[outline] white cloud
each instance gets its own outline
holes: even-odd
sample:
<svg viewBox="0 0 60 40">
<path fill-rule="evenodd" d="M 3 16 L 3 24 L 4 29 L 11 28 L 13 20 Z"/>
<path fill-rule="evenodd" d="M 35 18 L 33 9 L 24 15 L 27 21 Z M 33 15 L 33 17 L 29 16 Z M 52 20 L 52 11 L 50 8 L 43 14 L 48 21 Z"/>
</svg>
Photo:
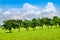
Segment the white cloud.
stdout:
<svg viewBox="0 0 60 40">
<path fill-rule="evenodd" d="M 38 6 L 35 6 L 28 3 L 25 3 L 22 8 L 8 8 L 7 10 L 3 11 L 3 14 L 1 18 L 4 19 L 28 19 L 29 20 L 33 18 L 37 18 L 40 17 L 38 18 L 43 17 L 49 17 L 50 18 L 54 16 L 58 16 L 58 10 L 57 12 L 56 8 L 52 2 L 48 2 L 44 9 L 41 10 Z M 0 8 L 1 11 L 3 9 L 1 8 Z"/>
<path fill-rule="evenodd" d="M 24 14 L 22 15 L 33 14 L 37 15 L 41 14 L 41 13 L 40 9 L 36 6 L 34 6 L 28 3 L 25 3 L 23 6 Z"/>
<path fill-rule="evenodd" d="M 52 2 L 48 2 L 44 9 L 41 10 L 39 7 L 32 5 L 28 3 L 25 3 L 22 8 L 9 8 L 9 9 L 3 12 L 4 16 L 5 14 L 8 14 L 12 16 L 11 18 L 15 18 L 16 20 L 17 18 L 20 19 L 20 18 L 25 18 L 25 19 L 29 17 L 31 19 L 31 17 L 33 18 L 36 17 L 37 18 L 37 17 L 49 17 L 50 18 L 54 16 L 58 16 L 58 11 L 56 10 L 56 8 Z M 19 15 L 18 17 L 17 15 Z M 31 15 L 30 17 L 29 15 Z M 19 18 L 19 17 L 21 17 Z M 27 17 L 25 18 L 25 17 Z M 41 16 L 42 15 L 42 16 Z M 16 17 L 16 18 L 15 17 Z"/>
<path fill-rule="evenodd" d="M 45 12 L 55 12 L 56 10 L 56 9 L 53 3 L 52 2 L 48 2 L 48 3 L 45 7 Z"/>
<path fill-rule="evenodd" d="M 32 20 L 30 18 L 26 18 L 28 20 Z"/>
<path fill-rule="evenodd" d="M 22 17 L 18 15 L 14 15 L 10 18 L 13 19 L 22 19 Z"/>
<path fill-rule="evenodd" d="M 6 11 L 2 13 L 4 14 L 7 15 L 5 14 L 10 14 L 10 11 Z"/>
<path fill-rule="evenodd" d="M 23 6 L 24 9 L 27 10 L 31 10 L 37 7 L 35 6 L 34 6 L 28 3 L 25 3 Z"/>
<path fill-rule="evenodd" d="M 12 13 L 10 14 L 21 14 L 21 9 L 19 8 L 12 8 L 8 10 Z"/>
<path fill-rule="evenodd" d="M 58 16 L 58 10 L 57 12 L 56 8 L 52 2 L 48 2 L 48 4 L 46 5 L 44 10 L 42 11 L 45 13 L 49 13 L 44 16 L 46 16 L 52 18 L 54 16 Z"/>
</svg>

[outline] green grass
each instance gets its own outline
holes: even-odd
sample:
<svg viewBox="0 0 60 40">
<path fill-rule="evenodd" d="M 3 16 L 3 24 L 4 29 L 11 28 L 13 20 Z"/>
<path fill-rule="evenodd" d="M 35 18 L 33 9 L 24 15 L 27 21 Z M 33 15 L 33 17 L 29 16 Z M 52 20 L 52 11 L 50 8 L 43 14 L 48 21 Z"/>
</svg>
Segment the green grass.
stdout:
<svg viewBox="0 0 60 40">
<path fill-rule="evenodd" d="M 37 27 L 35 31 L 33 31 L 31 27 L 29 30 L 30 31 L 26 31 L 23 27 L 19 33 L 17 28 L 15 31 L 13 28 L 12 33 L 6 33 L 8 30 L 7 31 L 0 29 L 0 40 L 60 40 L 60 28 L 56 28 L 48 29 L 46 28 L 42 29 Z"/>
</svg>

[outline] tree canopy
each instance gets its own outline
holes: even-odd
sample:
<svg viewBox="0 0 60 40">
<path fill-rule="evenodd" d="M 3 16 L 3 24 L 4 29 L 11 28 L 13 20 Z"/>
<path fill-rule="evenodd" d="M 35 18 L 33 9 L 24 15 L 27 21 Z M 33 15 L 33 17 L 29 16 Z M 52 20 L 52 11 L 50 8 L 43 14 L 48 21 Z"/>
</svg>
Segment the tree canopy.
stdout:
<svg viewBox="0 0 60 40">
<path fill-rule="evenodd" d="M 48 29 L 50 25 L 51 26 L 55 25 L 57 28 L 57 25 L 60 25 L 60 18 L 56 16 L 52 17 L 54 18 L 47 18 L 49 17 L 43 18 L 37 18 L 39 19 L 34 18 L 31 20 L 7 20 L 3 21 L 3 28 L 10 31 L 11 33 L 12 27 L 14 29 L 18 28 L 20 32 L 20 28 L 22 27 L 26 28 L 27 32 L 29 29 L 29 27 L 33 28 L 34 31 L 36 27 L 37 26 L 41 26 L 43 29 L 43 25 L 47 25 Z"/>
</svg>

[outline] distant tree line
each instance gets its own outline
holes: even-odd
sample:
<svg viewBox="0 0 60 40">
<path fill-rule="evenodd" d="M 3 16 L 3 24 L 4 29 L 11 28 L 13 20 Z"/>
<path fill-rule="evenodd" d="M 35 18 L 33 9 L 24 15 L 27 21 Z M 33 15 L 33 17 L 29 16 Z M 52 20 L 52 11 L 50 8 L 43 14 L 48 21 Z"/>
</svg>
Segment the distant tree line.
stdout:
<svg viewBox="0 0 60 40">
<path fill-rule="evenodd" d="M 7 20 L 3 21 L 3 23 L 2 28 L 8 30 L 10 31 L 8 32 L 13 32 L 11 31 L 13 27 L 13 29 L 19 29 L 19 32 L 21 27 L 26 28 L 27 31 L 29 31 L 29 27 L 33 28 L 34 31 L 38 25 L 39 26 L 42 27 L 43 30 L 43 25 L 47 25 L 45 26 L 49 28 L 47 29 L 51 28 L 53 28 L 51 27 L 55 25 L 57 29 L 58 25 L 59 25 L 60 28 L 60 18 L 56 16 L 52 17 L 54 18 L 47 18 L 49 17 L 43 18 L 40 19 L 40 18 L 35 19 L 37 18 L 33 18 L 32 20 Z"/>
</svg>

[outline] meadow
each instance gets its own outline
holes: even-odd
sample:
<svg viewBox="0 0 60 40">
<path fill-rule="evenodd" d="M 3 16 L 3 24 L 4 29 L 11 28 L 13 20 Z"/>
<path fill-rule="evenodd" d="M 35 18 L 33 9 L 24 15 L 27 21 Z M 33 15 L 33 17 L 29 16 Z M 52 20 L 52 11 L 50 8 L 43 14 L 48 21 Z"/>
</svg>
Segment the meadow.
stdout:
<svg viewBox="0 0 60 40">
<path fill-rule="evenodd" d="M 33 31 L 31 27 L 28 32 L 27 30 L 26 32 L 25 28 L 21 28 L 20 32 L 19 33 L 18 29 L 12 29 L 12 33 L 8 33 L 8 30 L 4 30 L 0 28 L 0 40 L 60 40 L 60 28 L 56 28 L 54 25 L 53 28 L 49 28 L 49 30 L 45 25 L 43 29 L 41 27 L 37 27 L 36 30 Z"/>
</svg>

